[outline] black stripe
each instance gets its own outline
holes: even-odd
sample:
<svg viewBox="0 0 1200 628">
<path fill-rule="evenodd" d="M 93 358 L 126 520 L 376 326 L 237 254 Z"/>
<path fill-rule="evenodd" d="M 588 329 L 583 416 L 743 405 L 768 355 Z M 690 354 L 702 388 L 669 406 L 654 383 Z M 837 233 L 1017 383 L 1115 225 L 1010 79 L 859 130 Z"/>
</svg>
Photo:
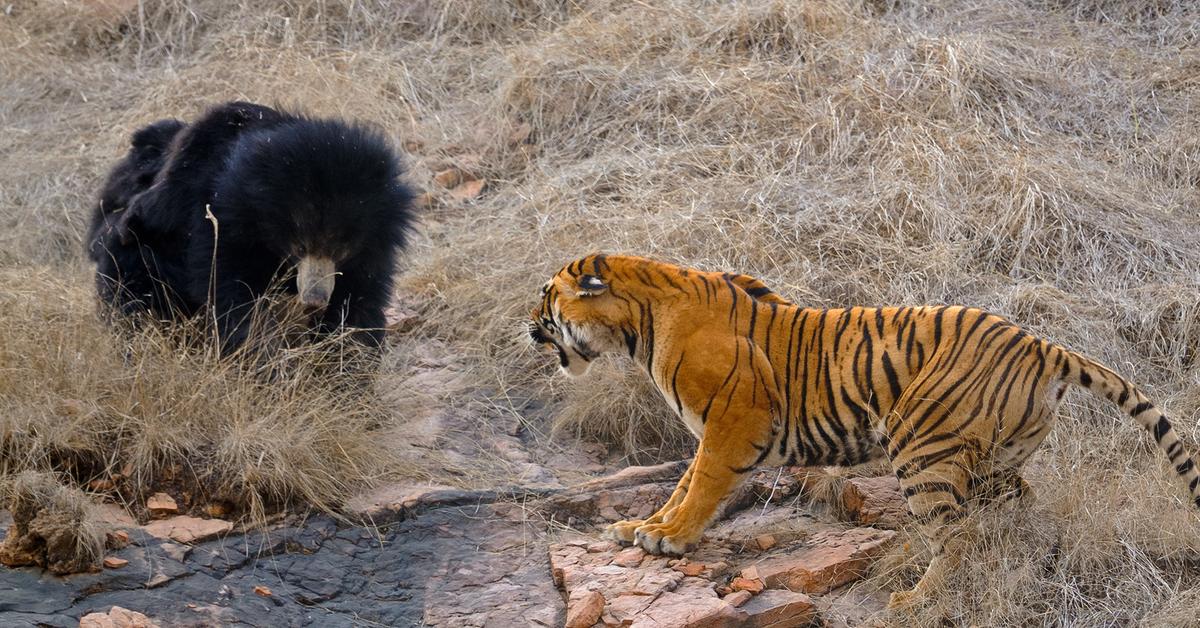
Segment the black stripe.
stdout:
<svg viewBox="0 0 1200 628">
<path fill-rule="evenodd" d="M 1129 391 L 1126 386 L 1122 391 L 1117 400 L 1117 404 L 1123 407 L 1125 404 L 1129 397 Z"/>
<path fill-rule="evenodd" d="M 1090 387 L 1092 380 L 1091 376 L 1085 371 L 1081 369 L 1079 380 L 1080 384 L 1084 387 Z"/>
<path fill-rule="evenodd" d="M 885 375 L 888 381 L 890 391 L 892 396 L 891 400 L 893 403 L 900 397 L 901 390 L 898 377 L 887 352 L 885 350 L 882 355 L 882 364 Z"/>
<path fill-rule="evenodd" d="M 1149 401 L 1145 401 L 1138 404 L 1130 411 L 1131 416 L 1135 418 L 1141 414 L 1153 408 L 1153 404 Z"/>
<path fill-rule="evenodd" d="M 677 378 L 684 359 L 685 352 L 681 350 L 680 358 L 674 370 L 671 382 L 671 386 L 673 395 L 679 415 L 682 416 L 682 406 L 677 385 Z"/>
<path fill-rule="evenodd" d="M 1194 468 L 1194 462 L 1189 458 L 1182 463 L 1176 466 L 1175 468 L 1178 474 L 1182 475 L 1186 474 Z"/>
<path fill-rule="evenodd" d="M 1158 421 L 1153 428 L 1153 433 L 1156 441 L 1160 443 L 1167 432 L 1171 430 L 1171 427 L 1164 415 Z"/>
</svg>

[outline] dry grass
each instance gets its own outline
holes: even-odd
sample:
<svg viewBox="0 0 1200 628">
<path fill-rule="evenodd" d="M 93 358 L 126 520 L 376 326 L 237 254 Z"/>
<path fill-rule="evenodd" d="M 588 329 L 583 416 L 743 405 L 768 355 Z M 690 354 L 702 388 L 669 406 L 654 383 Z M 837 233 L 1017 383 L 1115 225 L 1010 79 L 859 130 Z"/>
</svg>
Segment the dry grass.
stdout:
<svg viewBox="0 0 1200 628">
<path fill-rule="evenodd" d="M 95 512 L 96 508 L 84 493 L 77 489 L 63 484 L 53 474 L 25 471 L 5 478 L 2 488 L 7 508 L 12 513 L 13 521 L 0 548 L 0 561 L 7 566 L 38 565 L 58 574 L 66 574 L 97 570 L 105 550 L 107 526 Z"/>
<path fill-rule="evenodd" d="M 51 452 L 60 438 L 96 443 L 92 410 L 144 396 L 155 404 L 137 419 L 146 435 L 129 441 L 147 462 L 171 451 L 195 464 L 222 455 L 253 461 L 270 446 L 191 449 L 184 425 L 206 425 L 216 442 L 256 443 L 189 400 L 225 380 L 219 365 L 163 352 L 127 363 L 90 322 L 79 240 L 89 198 L 132 127 L 163 115 L 190 117 L 206 104 L 235 96 L 372 120 L 409 145 L 416 182 L 450 164 L 489 179 L 483 198 L 456 202 L 441 190 L 401 282 L 426 319 L 417 336 L 445 342 L 472 365 L 471 377 L 486 399 L 440 399 L 485 421 L 520 415 L 530 432 L 607 438 L 644 457 L 679 452 L 681 435 L 658 397 L 615 363 L 590 382 L 565 383 L 552 377 L 554 364 L 521 342 L 518 329 L 541 282 L 563 262 L 590 251 L 630 252 L 758 275 L 794 301 L 812 305 L 951 302 L 984 306 L 1110 364 L 1150 389 L 1194 450 L 1200 441 L 1200 317 L 1200 125 L 1193 114 L 1200 83 L 1200 13 L 1184 0 L 965 0 L 812 0 L 804 2 L 461 0 L 446 3 L 325 0 L 166 0 L 112 22 L 95 19 L 73 1 L 18 3 L 0 29 L 0 262 L 20 294 L 5 307 L 0 343 L 7 358 L 3 399 L 18 399 L 17 423 L 66 425 L 29 452 Z M 1028 515 L 981 515 L 982 543 L 950 605 L 955 622 L 986 624 L 1187 624 L 1200 586 L 1196 519 L 1149 439 L 1108 405 L 1072 397 L 1053 436 L 1032 462 L 1028 479 L 1041 494 Z M 267 402 L 232 395 L 248 434 L 265 434 L 313 398 L 272 389 Z M 61 399 L 80 399 L 88 411 L 76 419 L 52 411 Z M 327 464 L 313 482 L 341 482 L 349 467 Z M 913 576 L 902 564 L 878 577 L 891 585 Z M 527 141 L 513 145 L 509 133 L 524 122 L 533 128 Z"/>
</svg>

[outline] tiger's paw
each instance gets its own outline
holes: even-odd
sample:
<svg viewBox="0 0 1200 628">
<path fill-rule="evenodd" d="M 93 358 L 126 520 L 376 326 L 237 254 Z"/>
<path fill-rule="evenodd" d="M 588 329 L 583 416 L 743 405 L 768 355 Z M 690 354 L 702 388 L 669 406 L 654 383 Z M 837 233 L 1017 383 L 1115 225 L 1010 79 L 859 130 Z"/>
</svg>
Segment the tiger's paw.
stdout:
<svg viewBox="0 0 1200 628">
<path fill-rule="evenodd" d="M 624 520 L 613 523 L 606 527 L 603 533 L 604 538 L 624 544 L 632 544 L 635 540 L 635 530 L 645 524 L 646 520 Z"/>
<path fill-rule="evenodd" d="M 689 534 L 674 527 L 669 524 L 647 524 L 636 528 L 634 544 L 641 547 L 650 554 L 682 555 L 695 547 L 699 540 L 701 534 Z"/>
</svg>

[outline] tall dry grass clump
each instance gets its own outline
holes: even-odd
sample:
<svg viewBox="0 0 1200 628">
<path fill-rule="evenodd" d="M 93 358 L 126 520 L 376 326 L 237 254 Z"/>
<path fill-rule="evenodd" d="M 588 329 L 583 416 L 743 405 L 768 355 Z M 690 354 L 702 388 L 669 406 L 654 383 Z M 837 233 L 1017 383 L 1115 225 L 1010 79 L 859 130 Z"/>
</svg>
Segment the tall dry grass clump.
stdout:
<svg viewBox="0 0 1200 628">
<path fill-rule="evenodd" d="M 484 429 L 519 416 L 525 435 L 608 439 L 635 460 L 678 455 L 691 446 L 661 399 L 619 358 L 580 383 L 557 380 L 554 364 L 519 336 L 540 284 L 566 261 L 593 251 L 628 252 L 759 276 L 789 299 L 807 305 L 965 303 L 1004 313 L 1033 331 L 1105 362 L 1149 390 L 1193 451 L 1200 445 L 1200 213 L 1200 126 L 1194 115 L 1200 70 L 1195 44 L 1200 12 L 1192 2 L 1117 0 L 810 0 L 802 2 L 463 0 L 442 3 L 329 0 L 167 0 L 98 21 L 71 2 L 20 2 L 0 24 L 0 265 L 4 266 L 2 398 L 19 410 L 6 419 L 26 447 L 6 456 L 10 469 L 56 464 L 53 452 L 112 452 L 97 442 L 122 443 L 121 454 L 75 454 L 91 468 L 116 468 L 132 458 L 149 475 L 178 464 L 198 475 L 225 470 L 210 486 L 252 486 L 264 503 L 285 495 L 314 500 L 349 477 L 371 477 L 378 452 L 355 433 L 330 432 L 333 414 L 366 410 L 311 398 L 309 385 L 264 387 L 197 353 L 157 350 L 152 340 L 127 356 L 91 319 L 78 245 L 91 195 L 133 128 L 161 116 L 192 117 L 209 103 L 236 97 L 369 120 L 387 129 L 409 152 L 412 180 L 429 186 L 431 206 L 400 281 L 406 301 L 418 308 L 424 323 L 384 360 L 385 389 L 409 390 L 406 352 L 425 342 L 446 347 L 469 365 L 464 393 L 421 397 Z M 1131 422 L 1106 403 L 1071 395 L 1060 411 L 1060 424 L 1030 464 L 1027 476 L 1039 495 L 1027 511 L 978 515 L 980 543 L 948 599 L 955 624 L 1186 625 L 1199 586 L 1196 521 L 1163 458 Z M 478 198 L 437 187 L 431 175 L 454 166 L 488 182 Z M 919 549 L 894 555 L 875 582 L 897 586 L 915 577 Z M 281 484 L 284 467 L 305 484 Z"/>
<path fill-rule="evenodd" d="M 147 494 L 163 490 L 174 495 L 185 511 L 226 510 L 258 520 L 283 505 L 303 504 L 334 512 L 346 498 L 384 475 L 397 462 L 384 442 L 392 423 L 387 406 L 373 394 L 369 377 L 342 367 L 341 344 L 332 342 L 280 350 L 268 358 L 248 354 L 219 360 L 214 347 L 196 343 L 197 331 L 151 329 L 117 336 L 94 312 L 88 285 L 63 281 L 45 271 L 21 275 L 5 270 L 0 276 L 12 291 L 0 297 L 0 317 L 7 322 L 0 336 L 0 399 L 6 411 L 0 415 L 0 476 L 27 470 L 55 470 L 67 473 L 79 483 L 127 502 L 137 513 Z"/>
</svg>

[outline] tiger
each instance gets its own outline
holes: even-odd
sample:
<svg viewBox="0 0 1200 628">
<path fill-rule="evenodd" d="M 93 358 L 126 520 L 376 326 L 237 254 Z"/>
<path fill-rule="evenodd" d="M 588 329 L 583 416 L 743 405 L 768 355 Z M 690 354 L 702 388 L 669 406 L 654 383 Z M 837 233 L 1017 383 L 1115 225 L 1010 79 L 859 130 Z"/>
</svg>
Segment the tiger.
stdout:
<svg viewBox="0 0 1200 628">
<path fill-rule="evenodd" d="M 1200 509 L 1200 472 L 1166 417 L 1134 384 L 1093 360 L 1034 335 L 995 313 L 964 306 L 810 308 L 790 303 L 756 278 L 743 274 L 704 271 L 640 257 L 594 254 L 569 262 L 545 284 L 527 327 L 530 339 L 557 354 L 561 370 L 573 377 L 583 376 L 600 354 L 625 353 L 649 375 L 662 397 L 699 441 L 695 456 L 664 505 L 645 519 L 618 521 L 607 527 L 604 536 L 655 554 L 682 555 L 696 546 L 724 498 L 758 465 L 854 465 L 886 457 L 933 558 L 913 589 L 891 593 L 889 608 L 908 609 L 942 584 L 962 553 L 961 519 L 968 513 L 968 499 L 1014 499 L 1031 493 L 1019 469 L 1050 431 L 1055 408 L 1072 384 L 1114 403 L 1150 432 L 1188 486 L 1191 498 Z"/>
</svg>

